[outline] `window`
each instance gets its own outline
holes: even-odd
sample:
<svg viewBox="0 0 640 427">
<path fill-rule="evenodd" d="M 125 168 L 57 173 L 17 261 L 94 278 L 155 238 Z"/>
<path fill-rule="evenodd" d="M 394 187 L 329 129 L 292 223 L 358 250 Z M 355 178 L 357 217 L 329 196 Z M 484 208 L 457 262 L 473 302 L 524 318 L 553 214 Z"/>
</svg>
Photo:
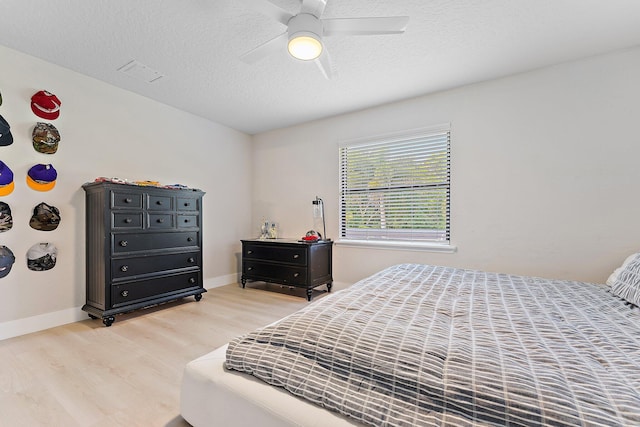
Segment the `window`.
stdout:
<svg viewBox="0 0 640 427">
<path fill-rule="evenodd" d="M 424 129 L 409 133 L 364 141 L 348 142 L 340 145 L 340 236 L 343 241 L 389 242 L 412 242 L 433 243 L 448 245 L 450 240 L 450 126 L 446 125 L 435 128 Z"/>
</svg>

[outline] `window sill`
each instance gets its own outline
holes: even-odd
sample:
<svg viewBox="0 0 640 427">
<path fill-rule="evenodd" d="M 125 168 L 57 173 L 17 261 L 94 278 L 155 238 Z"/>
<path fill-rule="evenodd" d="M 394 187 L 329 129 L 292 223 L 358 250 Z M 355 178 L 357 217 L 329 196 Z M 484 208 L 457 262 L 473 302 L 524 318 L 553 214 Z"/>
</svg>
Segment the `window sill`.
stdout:
<svg viewBox="0 0 640 427">
<path fill-rule="evenodd" d="M 341 246 L 366 248 L 375 249 L 384 249 L 407 250 L 434 252 L 445 253 L 454 253 L 457 251 L 457 247 L 449 244 L 444 244 L 421 242 L 386 241 L 353 240 L 348 240 L 337 240 L 334 244 Z"/>
</svg>

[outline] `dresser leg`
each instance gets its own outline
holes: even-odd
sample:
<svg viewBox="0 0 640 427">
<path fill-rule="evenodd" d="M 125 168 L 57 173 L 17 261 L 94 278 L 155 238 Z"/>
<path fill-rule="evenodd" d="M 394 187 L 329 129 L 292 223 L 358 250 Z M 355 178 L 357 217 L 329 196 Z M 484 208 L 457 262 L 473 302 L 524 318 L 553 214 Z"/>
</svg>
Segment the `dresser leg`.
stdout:
<svg viewBox="0 0 640 427">
<path fill-rule="evenodd" d="M 307 288 L 306 293 L 308 301 L 311 301 L 312 297 L 312 288 Z"/>
<path fill-rule="evenodd" d="M 115 321 L 115 317 L 113 316 L 106 316 L 108 317 L 103 317 L 103 323 L 106 327 L 110 327 L 113 323 Z"/>
<path fill-rule="evenodd" d="M 196 301 L 200 301 L 202 298 L 202 294 L 197 294 L 195 295 L 194 296 L 194 297 Z"/>
<path fill-rule="evenodd" d="M 247 280 L 244 278 L 241 279 L 242 288 L 245 288 L 246 282 Z"/>
<path fill-rule="evenodd" d="M 332 282 L 330 282 L 326 284 L 327 290 L 329 292 L 331 292 L 332 286 Z"/>
</svg>

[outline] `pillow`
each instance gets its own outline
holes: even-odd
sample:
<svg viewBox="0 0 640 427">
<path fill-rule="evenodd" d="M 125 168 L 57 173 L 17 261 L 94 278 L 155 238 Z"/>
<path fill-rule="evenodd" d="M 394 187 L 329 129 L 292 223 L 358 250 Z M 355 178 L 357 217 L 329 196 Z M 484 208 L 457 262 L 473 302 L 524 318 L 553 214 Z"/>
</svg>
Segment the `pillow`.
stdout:
<svg viewBox="0 0 640 427">
<path fill-rule="evenodd" d="M 611 292 L 615 295 L 636 306 L 640 306 L 640 253 L 632 255 L 628 258 L 620 269 L 611 286 Z M 616 274 L 615 270 L 612 275 Z"/>
<path fill-rule="evenodd" d="M 635 253 L 633 254 L 628 256 L 620 267 L 615 269 L 611 275 L 609 277 L 606 282 L 607 285 L 611 287 L 615 282 L 617 279 L 619 275 L 626 267 L 630 262 L 634 260 L 636 256 L 640 255 L 640 253 Z"/>
</svg>

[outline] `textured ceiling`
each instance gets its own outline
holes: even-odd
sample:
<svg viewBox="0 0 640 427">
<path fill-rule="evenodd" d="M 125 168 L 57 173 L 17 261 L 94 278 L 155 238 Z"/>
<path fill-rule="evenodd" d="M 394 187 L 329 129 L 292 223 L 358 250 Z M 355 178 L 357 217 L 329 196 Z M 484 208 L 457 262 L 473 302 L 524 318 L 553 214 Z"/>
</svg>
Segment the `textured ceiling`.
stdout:
<svg viewBox="0 0 640 427">
<path fill-rule="evenodd" d="M 368 36 L 332 36 L 324 39 L 333 63 L 334 78 L 326 80 L 313 63 L 295 61 L 283 51 L 250 65 L 238 60 L 241 54 L 285 31 L 284 26 L 258 13 L 242 0 L 0 0 L 0 44 L 242 131 L 252 134 L 545 66 L 615 50 L 640 45 L 640 0 L 417 0 L 372 1 L 368 0 L 328 0 L 323 18 L 349 17 L 410 16 L 407 31 L 400 35 Z M 116 70 L 134 59 L 165 76 L 153 83 L 141 81 Z M 301 6 L 298 0 L 271 0 L 275 4 L 296 14 Z"/>
</svg>

